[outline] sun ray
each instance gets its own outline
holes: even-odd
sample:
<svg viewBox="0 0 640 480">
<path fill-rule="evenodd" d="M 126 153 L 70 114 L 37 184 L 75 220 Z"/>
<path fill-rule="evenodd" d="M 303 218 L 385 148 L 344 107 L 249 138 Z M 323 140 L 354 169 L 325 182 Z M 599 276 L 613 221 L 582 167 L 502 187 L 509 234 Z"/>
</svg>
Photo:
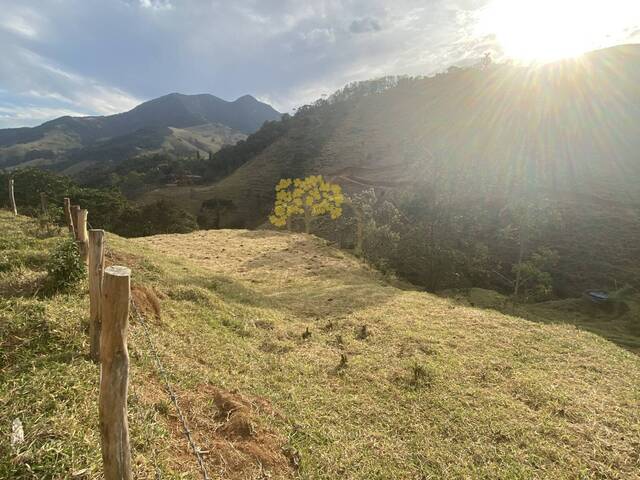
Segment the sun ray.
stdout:
<svg viewBox="0 0 640 480">
<path fill-rule="evenodd" d="M 495 35 L 500 47 L 507 57 L 526 62 L 546 62 L 563 58 L 576 57 L 585 52 L 625 41 L 631 29 L 640 25 L 640 2 L 626 0 L 494 0 L 483 11 L 480 17 L 479 28 L 483 33 Z"/>
</svg>

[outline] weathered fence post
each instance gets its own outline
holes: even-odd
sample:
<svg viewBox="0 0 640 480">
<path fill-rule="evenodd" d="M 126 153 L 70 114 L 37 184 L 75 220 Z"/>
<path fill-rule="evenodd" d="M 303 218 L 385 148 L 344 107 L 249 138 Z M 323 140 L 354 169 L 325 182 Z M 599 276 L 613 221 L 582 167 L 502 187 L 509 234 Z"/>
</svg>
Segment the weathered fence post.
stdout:
<svg viewBox="0 0 640 480">
<path fill-rule="evenodd" d="M 77 233 L 77 241 L 80 251 L 80 255 L 83 262 L 88 263 L 88 251 L 89 249 L 88 242 L 87 221 L 88 211 L 85 209 L 81 209 L 78 214 Z"/>
<path fill-rule="evenodd" d="M 130 269 L 120 266 L 110 266 L 104 272 L 101 305 L 102 328 L 101 333 L 101 369 L 99 411 L 104 480 L 132 480 L 127 412 L 128 371 L 129 363 L 127 344 L 128 321 L 130 298 Z"/>
<path fill-rule="evenodd" d="M 10 177 L 8 186 L 9 194 L 10 205 L 14 215 L 17 215 L 17 210 L 14 193 L 14 179 Z"/>
<path fill-rule="evenodd" d="M 78 235 L 78 218 L 81 207 L 78 205 L 72 205 L 71 208 L 71 215 L 74 231 L 74 237 L 77 242 L 79 240 Z"/>
<path fill-rule="evenodd" d="M 46 193 L 44 192 L 40 192 L 41 209 L 43 214 L 46 214 L 48 209 L 47 198 Z"/>
<path fill-rule="evenodd" d="M 104 265 L 104 230 L 92 229 L 89 232 L 89 253 L 88 260 L 89 264 L 88 271 L 90 306 L 90 321 L 89 326 L 90 348 L 90 357 L 94 362 L 98 362 L 100 357 L 100 334 L 101 330 L 100 307 L 102 284 Z"/>
<path fill-rule="evenodd" d="M 65 197 L 64 200 L 64 213 L 68 228 L 70 233 L 74 235 L 75 235 L 74 224 L 71 211 L 71 205 L 69 197 Z"/>
</svg>

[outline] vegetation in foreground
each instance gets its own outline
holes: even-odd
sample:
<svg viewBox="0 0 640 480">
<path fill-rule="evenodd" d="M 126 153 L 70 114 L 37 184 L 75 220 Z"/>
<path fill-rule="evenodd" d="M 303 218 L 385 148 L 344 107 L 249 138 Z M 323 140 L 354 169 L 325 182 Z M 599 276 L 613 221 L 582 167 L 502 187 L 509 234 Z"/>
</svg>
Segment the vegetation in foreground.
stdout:
<svg viewBox="0 0 640 480">
<path fill-rule="evenodd" d="M 134 302 L 147 316 L 153 342 L 158 349 L 213 478 L 487 478 L 634 478 L 640 465 L 640 357 L 614 342 L 583 330 L 577 311 L 573 318 L 544 319 L 533 306 L 519 306 L 527 319 L 469 305 L 496 307 L 474 299 L 443 298 L 394 285 L 358 261 L 314 237 L 298 234 L 225 230 L 127 240 L 108 235 L 108 262 L 132 266 Z M 86 286 L 63 293 L 43 293 L 39 288 L 46 280 L 46 265 L 60 238 L 39 238 L 36 221 L 0 212 L 0 478 L 100 478 L 100 457 L 97 421 L 98 368 L 89 361 L 86 325 L 88 310 Z M 158 470 L 163 478 L 198 478 L 195 462 L 180 432 L 177 417 L 160 384 L 140 322 L 132 319 L 130 331 L 131 381 L 129 408 L 135 474 L 150 479 Z M 8 444 L 12 419 L 21 418 L 26 441 L 14 449 Z M 154 305 L 153 298 L 160 298 L 161 312 Z"/>
</svg>

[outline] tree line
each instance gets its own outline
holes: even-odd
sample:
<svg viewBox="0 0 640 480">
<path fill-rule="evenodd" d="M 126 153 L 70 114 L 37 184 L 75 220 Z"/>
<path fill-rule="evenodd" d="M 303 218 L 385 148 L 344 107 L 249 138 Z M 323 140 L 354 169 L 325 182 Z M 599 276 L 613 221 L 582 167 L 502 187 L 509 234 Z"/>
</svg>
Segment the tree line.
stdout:
<svg viewBox="0 0 640 480">
<path fill-rule="evenodd" d="M 93 188 L 81 186 L 67 177 L 35 168 L 26 168 L 8 172 L 0 172 L 0 206 L 4 208 L 8 207 L 8 178 L 14 178 L 15 197 L 19 213 L 35 217 L 47 217 L 43 220 L 63 224 L 62 202 L 64 197 L 69 197 L 73 203 L 81 205 L 88 210 L 92 227 L 104 229 L 126 237 L 142 236 L 163 233 L 186 233 L 199 228 L 196 219 L 186 211 L 166 200 L 161 200 L 145 205 L 134 205 L 116 188 Z M 45 195 L 48 210 L 43 212 L 40 194 Z"/>
</svg>

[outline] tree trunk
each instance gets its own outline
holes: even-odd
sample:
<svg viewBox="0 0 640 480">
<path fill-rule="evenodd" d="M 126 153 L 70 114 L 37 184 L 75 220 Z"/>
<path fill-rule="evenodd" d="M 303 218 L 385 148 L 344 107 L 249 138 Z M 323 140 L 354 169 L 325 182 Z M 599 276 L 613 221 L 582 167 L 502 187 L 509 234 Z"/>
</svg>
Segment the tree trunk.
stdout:
<svg viewBox="0 0 640 480">
<path fill-rule="evenodd" d="M 356 239 L 355 254 L 358 256 L 362 256 L 363 252 L 363 247 L 364 225 L 364 212 L 359 207 L 353 206 L 353 208 L 356 218 L 357 223 L 356 226 Z"/>
<path fill-rule="evenodd" d="M 522 272 L 521 273 L 524 256 L 525 246 L 525 235 L 521 232 L 519 236 L 520 237 L 520 241 L 519 254 L 517 266 L 516 277 L 514 285 L 514 297 L 518 297 L 521 284 Z"/>
<path fill-rule="evenodd" d="M 304 215 L 305 233 L 309 234 L 310 233 L 312 217 L 311 212 L 309 208 L 305 206 L 304 211 Z"/>
<path fill-rule="evenodd" d="M 48 209 L 47 201 L 47 197 L 45 192 L 40 192 L 41 208 L 43 214 L 46 214 Z"/>
</svg>

